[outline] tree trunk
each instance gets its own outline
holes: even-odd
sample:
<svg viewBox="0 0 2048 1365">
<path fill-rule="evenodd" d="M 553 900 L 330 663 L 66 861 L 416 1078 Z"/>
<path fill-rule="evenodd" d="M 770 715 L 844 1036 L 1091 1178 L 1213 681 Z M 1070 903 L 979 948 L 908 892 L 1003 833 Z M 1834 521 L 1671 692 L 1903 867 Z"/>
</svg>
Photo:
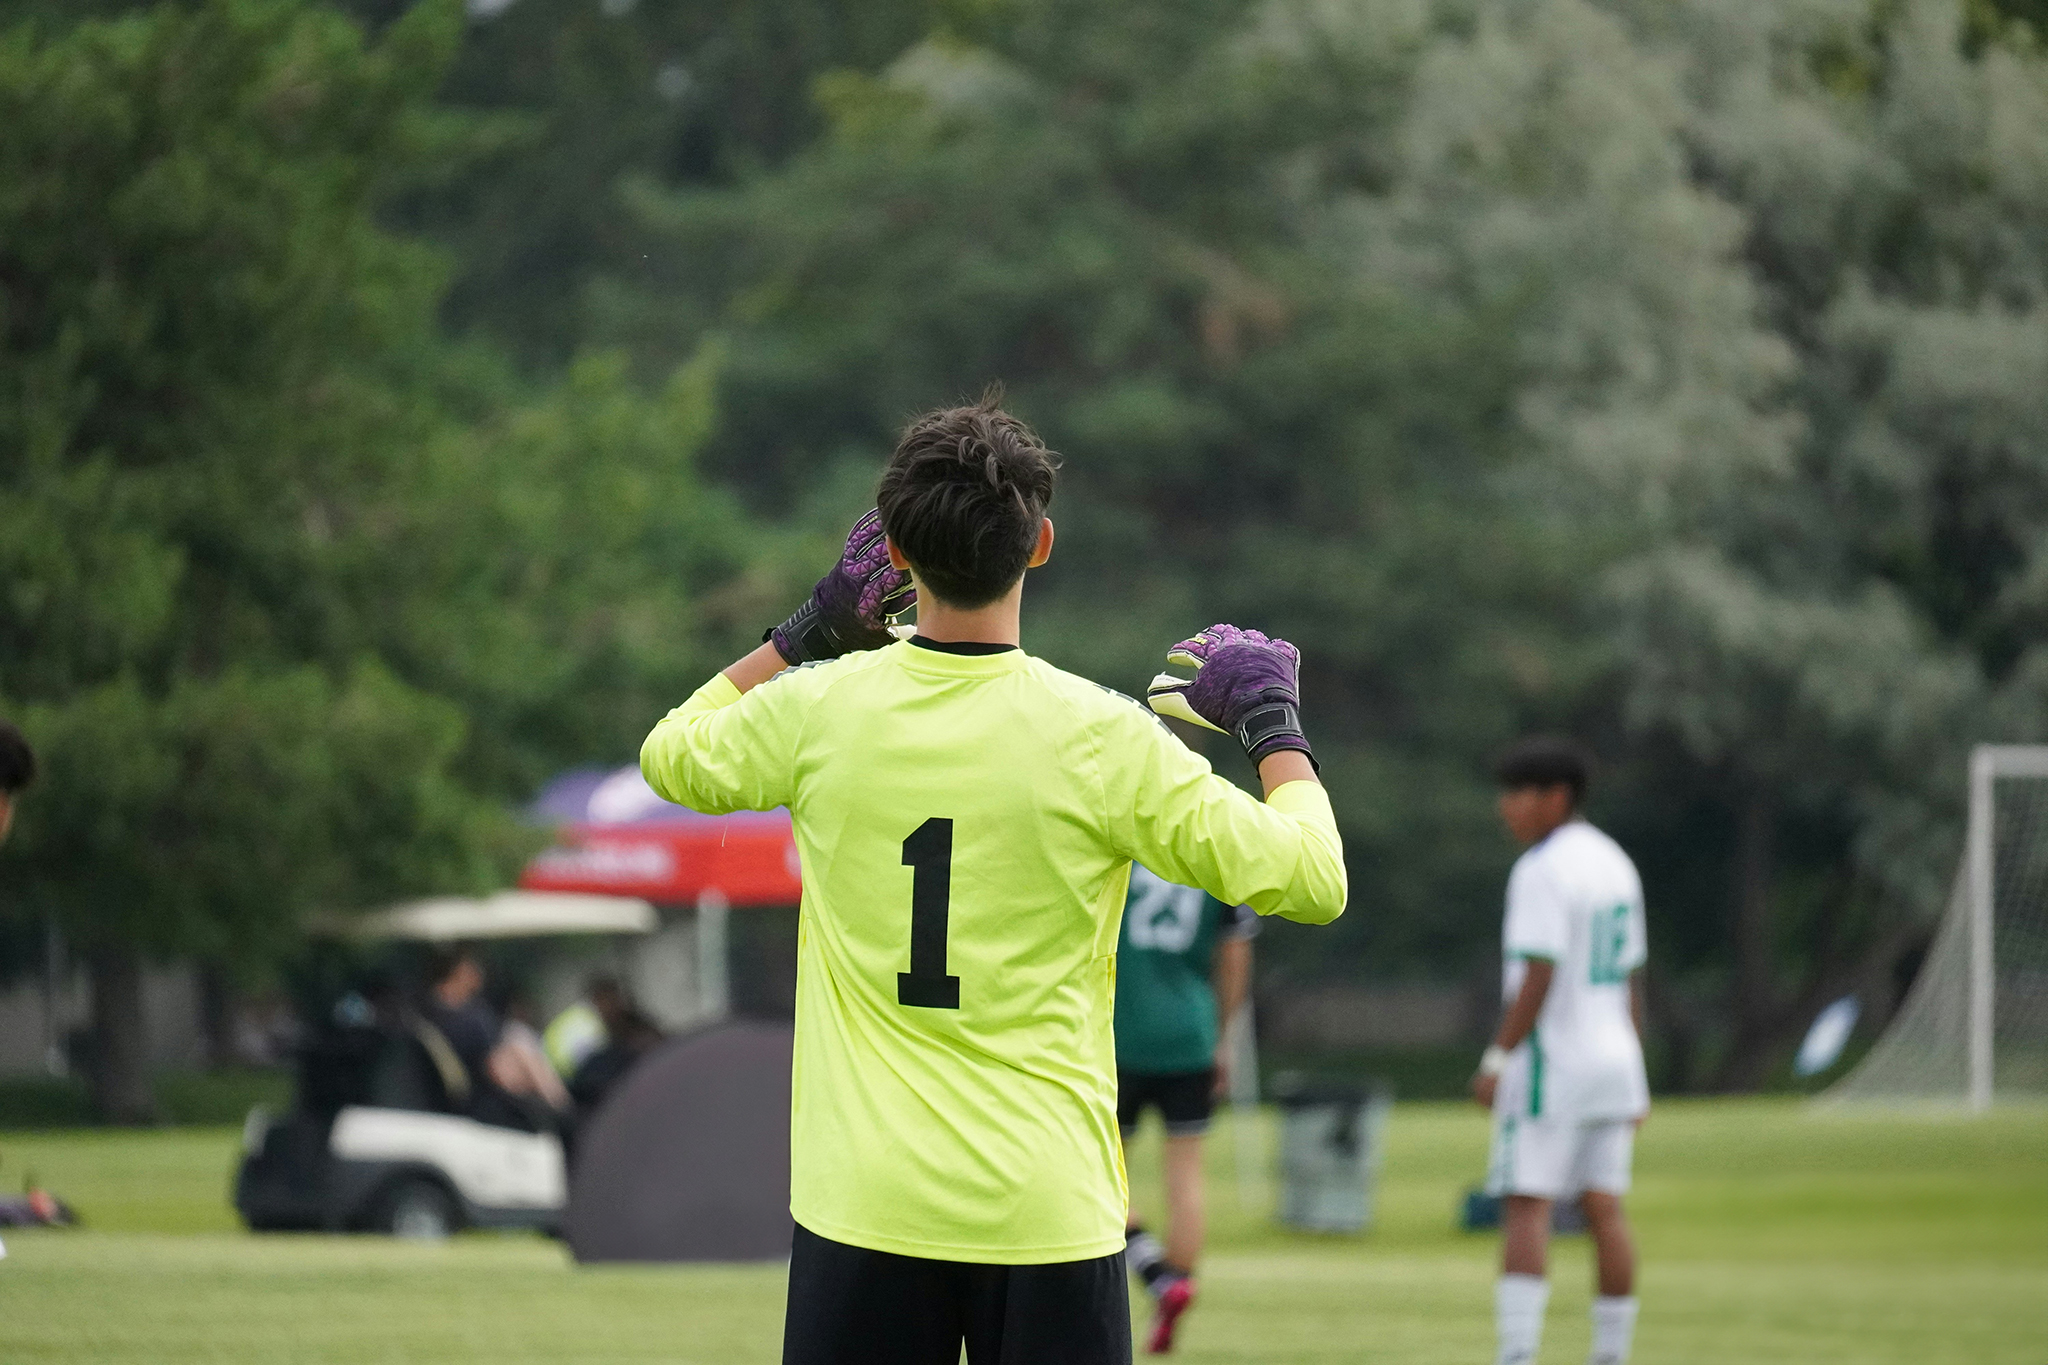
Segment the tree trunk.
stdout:
<svg viewBox="0 0 2048 1365">
<path fill-rule="evenodd" d="M 92 1100 L 101 1120 L 118 1124 L 141 1124 L 154 1121 L 155 1107 L 146 1067 L 146 1026 L 143 1003 L 142 963 L 138 954 L 129 946 L 103 947 L 91 955 L 93 1033 Z"/>
<path fill-rule="evenodd" d="M 199 1003 L 204 1044 L 208 1067 L 217 1070 L 233 1067 L 237 1062 L 236 1015 L 237 997 L 232 980 L 224 969 L 215 963 L 203 963 L 198 970 Z"/>
<path fill-rule="evenodd" d="M 1737 1020 L 1745 1026 L 1773 1010 L 1773 939 L 1770 895 L 1775 851 L 1775 800 L 1764 792 L 1753 793 L 1742 810 L 1738 830 L 1734 935 L 1734 1007 Z"/>
<path fill-rule="evenodd" d="M 1711 1086 L 1718 1091 L 1753 1090 L 1765 1080 L 1776 1057 L 1774 1043 L 1783 1026 L 1783 1005 L 1776 994 L 1771 886 L 1775 854 L 1776 801 L 1772 794 L 1760 788 L 1750 791 L 1738 821 L 1732 935 L 1733 978 L 1729 1005 L 1733 1034 Z"/>
<path fill-rule="evenodd" d="M 1646 968 L 1644 977 L 1646 1050 L 1654 1038 L 1661 1045 L 1662 1064 L 1654 1081 L 1659 1092 L 1690 1093 L 1697 1085 L 1699 1065 L 1699 1031 L 1691 1009 L 1680 997 L 1676 989 L 1653 968 Z"/>
</svg>

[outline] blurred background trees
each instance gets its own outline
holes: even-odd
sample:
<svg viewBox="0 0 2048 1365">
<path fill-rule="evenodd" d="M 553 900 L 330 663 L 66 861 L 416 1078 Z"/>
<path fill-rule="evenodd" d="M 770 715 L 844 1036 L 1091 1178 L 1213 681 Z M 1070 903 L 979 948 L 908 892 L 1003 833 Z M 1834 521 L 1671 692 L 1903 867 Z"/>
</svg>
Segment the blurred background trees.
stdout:
<svg viewBox="0 0 2048 1365">
<path fill-rule="evenodd" d="M 110 1117 L 143 1118 L 141 960 L 178 954 L 228 975 L 258 971 L 295 945 L 306 912 L 361 907 L 411 890 L 501 885 L 529 843 L 508 805 L 575 756 L 626 749 L 655 709 L 723 652 L 710 588 L 734 596 L 741 525 L 730 500 L 700 485 L 689 463 L 710 421 L 709 358 L 650 396 L 624 386 L 618 363 L 593 357 L 537 401 L 523 400 L 497 360 L 444 341 L 435 318 L 445 279 L 434 253 L 377 225 L 376 206 L 470 135 L 430 101 L 462 30 L 448 8 L 417 9 L 367 46 L 348 18 L 320 7 L 252 1 L 154 10 L 44 39 L 19 29 L 0 50 L 0 338 L 0 696 L 43 751 L 48 778 L 10 856 L 8 912 L 53 919 L 91 967 L 95 1098 Z"/>
<path fill-rule="evenodd" d="M 772 618 L 855 511 L 904 417 L 997 380 L 1068 460 L 1060 553 L 1032 588 L 1033 650 L 1126 691 L 1143 685 L 1162 644 L 1213 618 L 1253 619 L 1303 644 L 1316 733 L 1351 853 L 1357 911 L 1327 933 L 1267 938 L 1266 991 L 1340 978 L 1482 980 L 1490 970 L 1508 848 L 1492 818 L 1488 755 L 1532 726 L 1583 734 L 1608 762 L 1593 814 L 1637 854 L 1650 886 L 1657 1065 L 1664 1085 L 1742 1087 L 1766 1081 L 1817 1007 L 1854 988 L 1882 1014 L 1924 942 L 1958 852 L 1963 756 L 1972 740 L 2043 738 L 2048 598 L 2048 76 L 2037 4 L 1942 0 L 1186 0 L 703 4 L 645 0 L 44 5 L 0 0 L 0 374 L 0 698 L 52 752 L 50 790 L 25 812 L 8 913 L 61 915 L 83 943 L 259 962 L 289 942 L 291 908 L 486 878 L 518 849 L 500 812 L 560 764 L 627 760 L 645 724 Z"/>
</svg>

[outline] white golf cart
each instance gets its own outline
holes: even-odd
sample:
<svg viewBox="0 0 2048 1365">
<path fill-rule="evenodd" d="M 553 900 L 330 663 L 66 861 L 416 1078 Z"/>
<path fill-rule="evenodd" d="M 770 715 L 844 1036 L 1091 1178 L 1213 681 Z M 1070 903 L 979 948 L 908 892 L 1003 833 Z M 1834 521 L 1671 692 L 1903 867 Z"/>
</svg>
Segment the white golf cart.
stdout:
<svg viewBox="0 0 2048 1365">
<path fill-rule="evenodd" d="M 373 1231 L 420 1239 L 440 1238 L 463 1227 L 557 1229 L 566 1199 L 565 1153 L 556 1132 L 481 1122 L 466 1112 L 473 1084 L 444 1037 L 416 1013 L 373 1012 L 365 1002 L 358 1012 L 345 1010 L 301 1050 L 297 1093 L 292 1111 L 278 1117 L 258 1108 L 249 1114 L 234 1192 L 235 1207 L 252 1230 Z M 421 901 L 328 925 L 332 932 L 360 939 L 403 939 L 438 943 L 568 935 L 646 935 L 657 928 L 657 914 L 648 902 L 625 897 L 520 890 L 478 900 L 447 898 Z"/>
</svg>

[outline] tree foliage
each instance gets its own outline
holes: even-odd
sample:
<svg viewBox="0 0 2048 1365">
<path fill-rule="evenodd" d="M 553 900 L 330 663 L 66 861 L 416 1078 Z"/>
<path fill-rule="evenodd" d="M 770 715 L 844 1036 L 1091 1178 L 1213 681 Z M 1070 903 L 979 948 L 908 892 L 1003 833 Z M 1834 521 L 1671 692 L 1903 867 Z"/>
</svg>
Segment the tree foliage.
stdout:
<svg viewBox="0 0 2048 1365">
<path fill-rule="evenodd" d="M 1689 100 L 1679 137 L 1701 186 L 1743 211 L 1743 258 L 1762 292 L 1761 315 L 1796 361 L 1773 405 L 1788 418 L 1777 454 L 1714 498 L 1678 510 L 1655 547 L 1616 572 L 1609 585 L 1620 616 L 1630 723 L 1671 734 L 1741 814 L 1730 1011 L 1739 1023 L 1719 1078 L 1744 1085 L 1760 1078 L 1774 1042 L 1884 959 L 1942 902 L 1959 845 L 1965 747 L 1972 741 L 2041 736 L 2044 644 L 2030 586 L 2041 575 L 2048 483 L 2044 285 L 2048 285 L 2048 71 L 2030 43 L 1987 42 L 1972 55 L 1961 8 L 1922 0 L 1872 23 L 1860 8 L 1832 3 L 1779 6 L 1766 22 L 1734 5 L 1643 6 L 1635 17 L 1645 46 L 1669 62 Z M 1803 870 L 1774 847 L 1802 830 L 1826 832 Z"/>
<path fill-rule="evenodd" d="M 10 850 L 10 912 L 52 916 L 96 963 L 97 996 L 134 990 L 136 952 L 257 968 L 294 943 L 307 912 L 359 909 L 400 894 L 500 885 L 530 842 L 508 807 L 560 764 L 617 751 L 728 646 L 719 601 L 746 603 L 742 520 L 691 463 L 711 419 L 711 350 L 654 398 L 625 383 L 619 361 L 594 358 L 539 397 L 520 396 L 495 359 L 444 341 L 436 318 L 447 272 L 436 253 L 378 223 L 392 192 L 462 148 L 469 130 L 431 102 L 461 29 L 455 6 L 420 6 L 371 41 L 335 11 L 287 0 L 210 0 L 52 32 L 18 27 L 0 41 L 0 701 L 44 751 L 47 774 Z M 147 1107 L 131 1073 L 102 1102 L 124 1116 Z M 100 1020 L 140 1018 L 96 997 Z M 123 1057 L 133 1039 L 101 1039 Z"/>
<path fill-rule="evenodd" d="M 236 3 L 83 27 L 52 43 L 19 30 L 0 51 L 5 378 L 0 385 L 6 599 L 0 603 L 0 685 L 48 752 L 50 818 L 26 822 L 28 902 L 59 911 L 83 938 L 258 952 L 316 895 L 388 893 L 407 881 L 411 859 L 481 878 L 487 851 L 451 767 L 464 727 L 456 710 L 377 670 L 351 634 L 362 607 L 342 562 L 373 529 L 367 517 L 433 421 L 431 397 L 403 371 L 432 349 L 433 260 L 375 228 L 367 207 L 389 164 L 408 158 L 427 114 L 422 102 L 453 34 L 428 10 L 369 50 L 334 16 L 278 4 Z M 250 784 L 246 799 L 222 800 L 237 780 Z"/>
<path fill-rule="evenodd" d="M 1598 735 L 1620 767 L 1601 815 L 1648 849 L 1671 1035 L 1718 1034 L 1723 1083 L 1753 1083 L 1828 993 L 1870 978 L 1922 930 L 1955 857 L 1961 752 L 1972 737 L 2038 735 L 2039 324 L 2043 64 L 2023 30 L 1983 25 L 1952 4 L 1607 3 L 1067 5 L 1048 1 L 958 17 L 878 73 L 841 72 L 817 86 L 830 128 L 804 152 L 727 188 L 637 191 L 648 265 L 599 301 L 607 328 L 645 358 L 680 355 L 709 318 L 732 332 L 714 459 L 764 507 L 780 506 L 823 467 L 871 467 L 903 415 L 999 378 L 1069 460 L 1061 553 L 1035 593 L 1034 639 L 1058 660 L 1129 688 L 1142 681 L 1156 646 L 1190 622 L 1245 615 L 1305 644 L 1309 694 L 1367 914 L 1316 940 L 1313 970 L 1455 969 L 1484 950 L 1505 855 L 1486 814 L 1483 755 L 1522 726 L 1567 725 Z"/>
<path fill-rule="evenodd" d="M 1033 648 L 1129 691 L 1188 627 L 1236 616 L 1302 644 L 1307 705 L 1349 847 L 1360 910 L 1332 930 L 1270 938 L 1270 978 L 1486 972 L 1507 859 L 1490 807 L 1486 757 L 1526 728 L 1579 731 L 1610 760 L 1593 813 L 1639 855 L 1651 885 L 1655 1023 L 1669 1082 L 1754 1084 L 1833 992 L 1890 993 L 1953 869 L 1966 746 L 2048 732 L 2048 328 L 2048 72 L 2034 0 L 1127 0 L 468 4 L 259 0 L 78 9 L 0 0 L 0 106 L 0 694 L 52 747 L 51 822 L 23 829 L 37 896 L 161 951 L 270 952 L 281 906 L 482 877 L 506 847 L 494 809 L 566 762 L 624 758 L 646 723 L 776 616 L 860 506 L 903 418 L 998 381 L 1068 460 L 1057 555 L 1030 593 Z M 263 896 L 218 869 L 262 866 Z"/>
</svg>

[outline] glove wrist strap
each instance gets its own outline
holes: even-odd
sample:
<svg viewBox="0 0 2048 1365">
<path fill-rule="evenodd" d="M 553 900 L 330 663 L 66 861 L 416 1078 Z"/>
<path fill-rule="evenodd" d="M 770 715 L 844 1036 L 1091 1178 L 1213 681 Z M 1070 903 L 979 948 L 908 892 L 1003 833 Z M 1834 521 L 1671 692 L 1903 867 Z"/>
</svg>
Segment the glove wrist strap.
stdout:
<svg viewBox="0 0 2048 1365">
<path fill-rule="evenodd" d="M 1235 735 L 1255 764 L 1274 752 L 1291 749 L 1303 753 L 1319 773 L 1319 766 L 1303 733 L 1297 706 L 1289 702 L 1277 700 L 1258 704 L 1241 717 L 1235 727 Z"/>
<path fill-rule="evenodd" d="M 779 626 L 772 628 L 763 635 L 764 642 L 772 642 L 787 664 L 794 667 L 807 662 L 836 658 L 844 651 L 824 623 L 822 610 L 814 597 L 808 600 Z"/>
</svg>

